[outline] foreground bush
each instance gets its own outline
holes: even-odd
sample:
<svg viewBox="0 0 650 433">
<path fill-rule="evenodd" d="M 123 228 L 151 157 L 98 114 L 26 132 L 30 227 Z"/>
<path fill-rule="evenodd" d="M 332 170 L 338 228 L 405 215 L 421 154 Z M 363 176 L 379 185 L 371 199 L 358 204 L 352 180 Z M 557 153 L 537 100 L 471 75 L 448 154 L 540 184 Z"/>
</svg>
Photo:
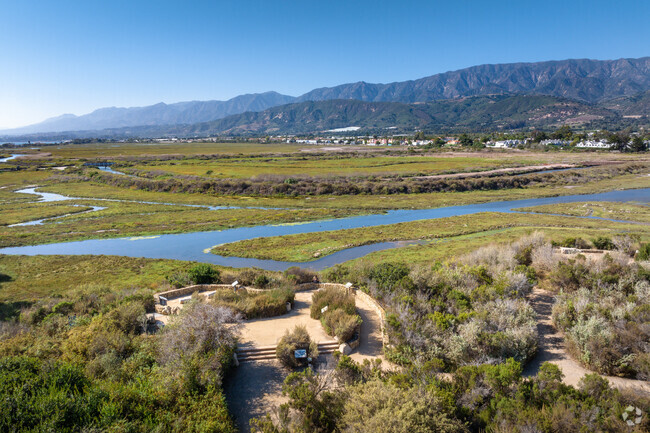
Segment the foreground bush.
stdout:
<svg viewBox="0 0 650 433">
<path fill-rule="evenodd" d="M 229 310 L 204 304 L 191 304 L 162 332 L 153 335 L 144 314 L 152 306 L 153 298 L 151 291 L 126 290 L 114 291 L 106 287 L 90 286 L 67 292 L 65 298 L 45 298 L 23 311 L 18 322 L 0 322 L 0 431 L 61 432 L 126 431 L 140 433 L 159 431 L 172 432 L 212 431 L 235 432 L 220 385 L 225 370 L 230 363 L 237 329 L 237 317 Z"/>
<path fill-rule="evenodd" d="M 443 402 L 434 395 L 422 389 L 412 388 L 404 389 L 393 384 L 375 380 L 367 383 L 354 386 L 350 388 L 350 394 L 344 406 L 344 412 L 340 421 L 342 432 L 367 433 L 385 432 L 390 433 L 434 432 L 439 433 L 457 433 L 469 431 L 465 425 L 448 412 Z"/>
<path fill-rule="evenodd" d="M 229 416 L 224 396 L 218 388 L 211 388 L 204 394 L 171 394 L 160 388 L 151 377 L 142 376 L 136 383 L 119 383 L 93 380 L 84 373 L 83 368 L 69 363 L 46 361 L 23 357 L 0 357 L 0 398 L 3 402 L 0 414 L 0 432 L 33 432 L 126 431 L 143 433 L 154 431 L 184 432 L 213 431 L 232 433 L 236 430 Z"/>
<path fill-rule="evenodd" d="M 291 331 L 287 330 L 285 334 L 280 340 L 277 345 L 276 351 L 276 355 L 283 365 L 292 368 L 298 367 L 306 364 L 307 360 L 296 359 L 294 354 L 295 350 L 302 349 L 306 350 L 308 358 L 316 359 L 318 356 L 318 347 L 317 342 L 312 341 L 305 326 L 298 325 Z"/>
<path fill-rule="evenodd" d="M 229 366 L 236 344 L 237 332 L 241 322 L 241 316 L 230 309 L 196 301 L 186 305 L 179 316 L 174 316 L 170 324 L 166 326 L 158 336 L 160 341 L 157 357 L 169 377 L 177 377 L 177 383 L 180 383 L 186 392 L 204 392 L 211 386 L 220 387 L 224 368 Z"/>
<path fill-rule="evenodd" d="M 328 335 L 336 337 L 340 342 L 345 342 L 350 340 L 358 329 L 362 322 L 361 317 L 357 314 L 349 314 L 341 309 L 336 309 L 322 315 L 321 322 Z"/>
<path fill-rule="evenodd" d="M 278 316 L 287 313 L 286 305 L 289 303 L 293 306 L 295 296 L 295 292 L 289 288 L 278 288 L 276 289 L 271 289 L 261 292 L 248 292 L 244 288 L 236 291 L 229 289 L 224 289 L 216 291 L 211 302 L 215 305 L 227 307 L 232 309 L 240 313 L 247 319 L 261 318 Z"/>
<path fill-rule="evenodd" d="M 315 292 L 312 297 L 312 303 L 310 314 L 313 319 L 319 319 L 328 335 L 336 337 L 341 342 L 349 341 L 358 329 L 362 322 L 361 318 L 356 312 L 356 306 L 355 295 L 343 289 L 335 287 L 329 287 Z M 321 311 L 326 307 L 328 308 L 325 312 Z"/>
<path fill-rule="evenodd" d="M 570 261 L 560 266 L 567 278 L 554 280 L 560 290 L 553 308 L 553 319 L 556 326 L 564 332 L 568 350 L 582 363 L 589 368 L 603 374 L 624 376 L 650 381 L 650 354 L 647 349 L 650 345 L 650 284 L 647 271 L 635 264 L 619 263 L 610 258 L 595 266 L 576 261 Z"/>
<path fill-rule="evenodd" d="M 285 381 L 282 392 L 290 399 L 278 409 L 275 420 L 269 416 L 251 422 L 252 431 L 268 433 L 331 432 L 367 433 L 386 432 L 402 433 L 481 432 L 508 433 L 512 432 L 553 433 L 563 432 L 638 433 L 650 431 L 650 401 L 646 398 L 624 395 L 611 388 L 608 381 L 595 374 L 585 375 L 576 388 L 562 384 L 563 373 L 556 365 L 544 362 L 536 375 L 523 378 L 521 364 L 511 359 L 499 364 L 474 365 L 461 367 L 447 379 L 441 381 L 427 373 L 429 366 L 412 367 L 406 372 L 384 372 L 354 363 L 351 359 L 343 357 L 342 361 L 345 365 L 346 377 L 333 392 L 328 374 L 316 374 L 309 370 L 289 375 Z M 627 423 L 632 417 L 632 425 Z"/>
<path fill-rule="evenodd" d="M 344 290 L 336 287 L 329 287 L 316 291 L 312 296 L 312 305 L 310 309 L 310 317 L 319 321 L 323 314 L 321 310 L 325 307 L 328 307 L 327 312 L 330 312 L 339 309 L 343 310 L 347 314 L 353 315 L 356 313 L 355 300 L 354 294 L 348 293 Z"/>
</svg>

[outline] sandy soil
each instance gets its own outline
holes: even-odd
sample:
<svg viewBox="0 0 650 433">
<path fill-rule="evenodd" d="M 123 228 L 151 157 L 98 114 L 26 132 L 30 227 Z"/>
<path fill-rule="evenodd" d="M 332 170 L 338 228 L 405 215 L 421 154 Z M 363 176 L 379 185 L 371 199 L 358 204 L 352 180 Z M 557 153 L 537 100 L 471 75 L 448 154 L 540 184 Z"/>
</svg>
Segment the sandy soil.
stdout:
<svg viewBox="0 0 650 433">
<path fill-rule="evenodd" d="M 564 374 L 564 383 L 575 386 L 584 375 L 592 372 L 584 368 L 567 353 L 565 346 L 563 335 L 553 326 L 551 316 L 554 299 L 553 294 L 535 287 L 529 299 L 538 316 L 539 347 L 537 356 L 524 368 L 524 376 L 531 376 L 536 374 L 543 362 L 551 362 L 559 366 Z M 609 376 L 604 376 L 615 388 L 632 391 L 650 397 L 650 382 Z"/>
<path fill-rule="evenodd" d="M 277 360 L 263 360 L 265 361 L 244 362 L 230 372 L 225 385 L 225 391 L 230 410 L 241 432 L 250 432 L 249 419 L 259 417 L 271 412 L 287 400 L 281 393 L 282 384 L 289 371 L 283 368 Z M 312 339 L 321 343 L 334 340 L 325 333 L 319 321 L 309 318 L 309 312 L 313 290 L 296 293 L 294 309 L 289 313 L 279 317 L 247 321 L 242 331 L 239 347 L 256 347 L 273 345 L 284 335 L 285 331 L 292 328 L 297 324 L 305 324 Z M 357 310 L 364 321 L 361 328 L 361 344 L 350 356 L 356 361 L 361 363 L 365 359 L 382 358 L 382 344 L 380 319 L 370 305 L 366 304 L 361 297 L 356 297 Z M 322 355 L 319 359 L 319 368 L 333 368 L 333 360 L 331 355 Z M 383 361 L 382 366 L 389 368 L 388 362 Z"/>
<path fill-rule="evenodd" d="M 287 314 L 276 317 L 246 321 L 242 330 L 239 347 L 252 347 L 267 346 L 276 344 L 286 331 L 292 329 L 297 325 L 305 325 L 312 339 L 319 343 L 332 341 L 333 337 L 328 336 L 323 329 L 320 321 L 312 319 L 309 315 L 310 313 L 311 299 L 314 291 L 296 292 L 293 310 Z"/>
<path fill-rule="evenodd" d="M 358 348 L 350 355 L 353 360 L 357 362 L 362 363 L 364 359 L 382 359 L 382 367 L 388 367 L 387 363 L 383 357 L 382 352 L 383 348 L 381 330 L 381 318 L 377 316 L 373 308 L 365 302 L 362 297 L 356 297 L 356 308 L 363 321 L 361 328 L 361 342 Z"/>
</svg>

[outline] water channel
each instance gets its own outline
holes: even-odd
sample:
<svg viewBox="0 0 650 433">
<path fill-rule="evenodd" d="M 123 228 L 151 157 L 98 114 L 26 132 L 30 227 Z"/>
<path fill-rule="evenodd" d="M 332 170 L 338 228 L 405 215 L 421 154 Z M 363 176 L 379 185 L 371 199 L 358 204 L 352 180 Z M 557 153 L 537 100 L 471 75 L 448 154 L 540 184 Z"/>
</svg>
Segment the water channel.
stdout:
<svg viewBox="0 0 650 433">
<path fill-rule="evenodd" d="M 366 255 L 371 252 L 411 245 L 417 242 L 386 242 L 346 249 L 310 262 L 286 262 L 235 257 L 225 257 L 208 253 L 209 249 L 216 245 L 255 238 L 356 228 L 473 214 L 484 212 L 514 212 L 513 209 L 532 206 L 585 201 L 605 201 L 650 203 L 650 187 L 645 189 L 623 190 L 587 195 L 574 195 L 496 202 L 416 210 L 395 210 L 380 214 L 360 216 L 295 224 L 246 227 L 217 231 L 187 233 L 98 240 L 90 240 L 0 249 L 0 254 L 48 255 L 59 254 L 78 255 L 82 254 L 123 255 L 121 256 L 189 260 L 233 267 L 257 267 L 270 270 L 283 270 L 291 266 L 298 266 L 319 270 Z M 602 219 L 596 217 L 583 218 Z"/>
</svg>

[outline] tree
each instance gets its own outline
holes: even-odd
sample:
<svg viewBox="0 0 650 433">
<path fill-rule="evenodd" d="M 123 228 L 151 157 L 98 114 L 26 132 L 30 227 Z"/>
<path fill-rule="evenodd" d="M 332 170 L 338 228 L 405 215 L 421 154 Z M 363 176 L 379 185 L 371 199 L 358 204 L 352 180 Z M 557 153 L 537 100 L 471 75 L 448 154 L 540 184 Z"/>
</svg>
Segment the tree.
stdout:
<svg viewBox="0 0 650 433">
<path fill-rule="evenodd" d="M 630 142 L 630 138 L 628 135 L 621 133 L 615 133 L 609 135 L 608 140 L 612 145 L 612 150 L 625 151 L 628 147 L 628 143 Z"/>
<path fill-rule="evenodd" d="M 551 136 L 553 139 L 564 140 L 571 140 L 573 136 L 573 132 L 570 126 L 566 125 L 564 125 L 559 128 L 553 133 L 552 132 Z"/>
<path fill-rule="evenodd" d="M 459 142 L 462 146 L 467 147 L 471 146 L 475 143 L 474 142 L 471 137 L 470 137 L 465 133 L 463 133 L 459 138 Z"/>
<path fill-rule="evenodd" d="M 632 141 L 630 145 L 630 151 L 633 152 L 644 152 L 648 150 L 648 147 L 641 137 L 637 136 L 632 139 Z"/>
</svg>

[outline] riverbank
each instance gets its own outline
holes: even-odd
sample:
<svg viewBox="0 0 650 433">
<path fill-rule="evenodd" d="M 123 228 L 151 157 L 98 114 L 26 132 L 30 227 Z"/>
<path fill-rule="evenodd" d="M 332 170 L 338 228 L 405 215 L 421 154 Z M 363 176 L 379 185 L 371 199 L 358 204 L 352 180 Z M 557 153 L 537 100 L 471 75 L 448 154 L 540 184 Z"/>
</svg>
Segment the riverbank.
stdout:
<svg viewBox="0 0 650 433">
<path fill-rule="evenodd" d="M 549 204 L 585 201 L 650 201 L 650 189 L 620 191 L 584 196 L 565 196 L 432 209 L 391 211 L 381 215 L 371 215 L 311 222 L 295 225 L 266 225 L 208 232 L 197 232 L 172 235 L 158 235 L 146 237 L 92 240 L 0 249 L 0 254 L 100 254 L 198 261 L 233 267 L 258 267 L 270 270 L 282 270 L 302 263 L 278 261 L 264 261 L 250 258 L 226 257 L 206 253 L 213 246 L 254 239 L 255 245 L 248 243 L 251 250 L 260 248 L 268 238 L 287 235 L 302 235 L 297 238 L 300 244 L 311 243 L 311 239 L 318 239 L 319 233 L 372 227 L 367 237 L 376 240 L 380 237 L 397 238 L 390 225 L 409 222 L 411 225 L 397 226 L 404 229 L 399 236 L 404 239 L 413 239 L 413 232 L 422 229 L 420 233 L 440 230 L 441 219 L 452 216 L 465 217 L 485 212 L 509 212 L 514 208 Z M 550 227 L 560 227 L 561 218 L 553 216 L 517 216 L 510 214 L 501 217 L 501 225 L 495 225 L 490 216 L 483 223 L 482 230 L 491 230 L 512 226 L 512 221 L 534 217 L 536 221 L 547 218 Z M 314 269 L 320 269 L 360 257 L 373 250 L 359 246 L 354 255 L 344 254 L 332 260 L 327 256 L 314 263 L 304 264 Z M 602 220 L 565 217 L 567 226 L 583 230 L 607 227 L 607 223 Z M 471 227 L 473 220 L 460 223 L 455 220 L 441 220 L 447 226 L 449 233 L 476 233 L 476 229 Z M 347 231 L 334 234 L 343 246 L 360 240 L 353 238 L 364 231 Z M 616 223 L 615 230 L 637 231 L 643 232 L 645 226 L 636 224 Z M 382 230 L 376 226 L 385 226 L 386 234 Z M 532 229 L 537 225 L 527 223 Z M 459 231 L 458 224 L 464 227 Z M 575 221 L 585 221 L 579 224 Z M 445 233 L 437 232 L 441 236 Z"/>
<path fill-rule="evenodd" d="M 645 237 L 650 236 L 650 226 L 642 226 L 626 223 L 582 218 L 560 217 L 552 215 L 538 215 L 503 213 L 487 213 L 483 214 L 458 216 L 437 219 L 402 223 L 386 226 L 368 227 L 330 232 L 310 233 L 247 240 L 217 246 L 210 251 L 218 255 L 282 261 L 308 262 L 316 258 L 349 248 L 381 242 L 408 240 L 432 240 L 457 237 L 488 232 L 502 229 L 527 228 L 531 230 L 552 228 L 554 232 L 567 236 L 584 233 L 601 233 L 606 234 L 626 232 L 638 234 Z"/>
</svg>

